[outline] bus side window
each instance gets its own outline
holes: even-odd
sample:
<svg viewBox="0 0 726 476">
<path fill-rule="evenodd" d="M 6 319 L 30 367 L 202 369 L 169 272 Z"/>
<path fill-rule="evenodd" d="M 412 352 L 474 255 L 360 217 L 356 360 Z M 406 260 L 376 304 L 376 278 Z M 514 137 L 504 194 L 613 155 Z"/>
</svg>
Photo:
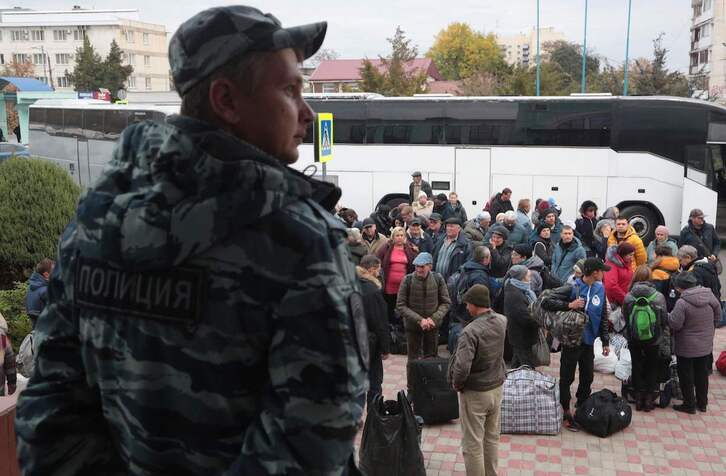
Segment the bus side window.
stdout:
<svg viewBox="0 0 726 476">
<path fill-rule="evenodd" d="M 124 110 L 108 110 L 104 112 L 104 133 L 107 139 L 116 140 L 127 126 L 128 112 Z"/>
<path fill-rule="evenodd" d="M 104 132 L 104 111 L 88 109 L 84 111 L 84 135 L 89 139 L 102 139 Z"/>
<path fill-rule="evenodd" d="M 63 116 L 63 135 L 70 137 L 78 137 L 82 135 L 83 121 L 83 111 L 79 109 L 65 109 Z"/>
<path fill-rule="evenodd" d="M 37 108 L 30 108 L 29 127 L 30 130 L 44 130 L 46 122 L 46 115 L 47 109 L 41 108 L 35 107 Z"/>
<path fill-rule="evenodd" d="M 63 126 L 63 109 L 59 108 L 48 108 L 46 114 L 46 131 L 50 134 L 57 134 L 62 130 Z"/>
</svg>

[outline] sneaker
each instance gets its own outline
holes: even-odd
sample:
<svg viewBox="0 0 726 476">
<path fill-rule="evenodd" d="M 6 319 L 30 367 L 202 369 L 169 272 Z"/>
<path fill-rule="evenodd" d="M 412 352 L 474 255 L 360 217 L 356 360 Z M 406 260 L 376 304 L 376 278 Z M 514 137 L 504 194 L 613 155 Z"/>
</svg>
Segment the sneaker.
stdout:
<svg viewBox="0 0 726 476">
<path fill-rule="evenodd" d="M 689 407 L 683 404 L 679 404 L 681 405 L 674 405 L 673 408 L 676 411 L 686 413 L 691 415 L 696 414 L 696 409 L 692 407 Z"/>
</svg>

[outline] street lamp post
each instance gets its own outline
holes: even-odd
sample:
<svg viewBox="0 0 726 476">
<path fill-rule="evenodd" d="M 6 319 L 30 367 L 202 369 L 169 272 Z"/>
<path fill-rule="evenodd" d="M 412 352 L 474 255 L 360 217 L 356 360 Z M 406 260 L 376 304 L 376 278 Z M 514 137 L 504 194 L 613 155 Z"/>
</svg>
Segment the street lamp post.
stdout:
<svg viewBox="0 0 726 476">
<path fill-rule="evenodd" d="M 623 95 L 626 96 L 628 95 L 628 81 L 629 59 L 629 45 L 631 22 L 631 14 L 632 0 L 628 0 L 628 17 L 627 22 L 626 45 L 625 59 L 624 72 L 624 78 Z"/>
<path fill-rule="evenodd" d="M 581 91 L 582 95 L 586 93 L 586 67 L 587 45 L 587 32 L 588 10 L 588 0 L 585 0 L 584 30 L 584 36 L 582 52 L 582 70 Z"/>
<path fill-rule="evenodd" d="M 541 87 L 540 80 L 541 69 L 540 52 L 540 0 L 537 0 L 537 11 L 536 30 L 537 28 L 536 37 L 536 92 L 536 96 L 540 96 Z"/>
</svg>

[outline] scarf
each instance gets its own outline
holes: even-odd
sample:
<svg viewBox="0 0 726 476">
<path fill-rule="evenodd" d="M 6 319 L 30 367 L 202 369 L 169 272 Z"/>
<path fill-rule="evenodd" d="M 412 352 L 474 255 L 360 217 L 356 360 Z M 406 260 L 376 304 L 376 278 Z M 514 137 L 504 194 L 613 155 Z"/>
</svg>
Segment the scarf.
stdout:
<svg viewBox="0 0 726 476">
<path fill-rule="evenodd" d="M 530 283 L 519 280 L 514 278 L 510 278 L 508 282 L 515 287 L 523 291 L 528 300 L 531 305 L 536 299 L 536 294 L 531 290 Z"/>
</svg>

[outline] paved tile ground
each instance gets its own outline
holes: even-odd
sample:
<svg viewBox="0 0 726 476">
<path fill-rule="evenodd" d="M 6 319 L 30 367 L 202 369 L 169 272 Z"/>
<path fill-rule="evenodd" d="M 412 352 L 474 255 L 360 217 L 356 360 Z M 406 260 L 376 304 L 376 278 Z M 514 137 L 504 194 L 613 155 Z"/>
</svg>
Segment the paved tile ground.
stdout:
<svg viewBox="0 0 726 476">
<path fill-rule="evenodd" d="M 582 432 L 576 433 L 563 429 L 559 436 L 502 435 L 499 450 L 499 476 L 536 475 L 541 476 L 574 475 L 629 476 L 646 474 L 702 476 L 711 475 L 726 475 L 726 379 L 715 371 L 710 380 L 708 413 L 693 416 L 677 413 L 671 409 L 660 409 L 647 413 L 633 411 L 633 421 L 627 429 L 606 439 L 602 439 Z M 423 427 L 423 452 L 428 476 L 445 476 L 466 475 L 460 447 L 461 433 L 459 420 L 446 424 Z M 405 388 L 405 357 L 396 355 L 384 363 L 384 396 L 394 398 L 399 389 Z M 614 376 L 596 373 L 592 391 L 608 388 L 620 394 L 620 382 Z M 726 347 L 726 327 L 717 331 L 714 353 L 716 358 Z M 552 365 L 541 370 L 551 375 L 558 376 L 559 354 L 553 354 Z M 573 383 L 573 395 L 576 388 Z"/>
</svg>

